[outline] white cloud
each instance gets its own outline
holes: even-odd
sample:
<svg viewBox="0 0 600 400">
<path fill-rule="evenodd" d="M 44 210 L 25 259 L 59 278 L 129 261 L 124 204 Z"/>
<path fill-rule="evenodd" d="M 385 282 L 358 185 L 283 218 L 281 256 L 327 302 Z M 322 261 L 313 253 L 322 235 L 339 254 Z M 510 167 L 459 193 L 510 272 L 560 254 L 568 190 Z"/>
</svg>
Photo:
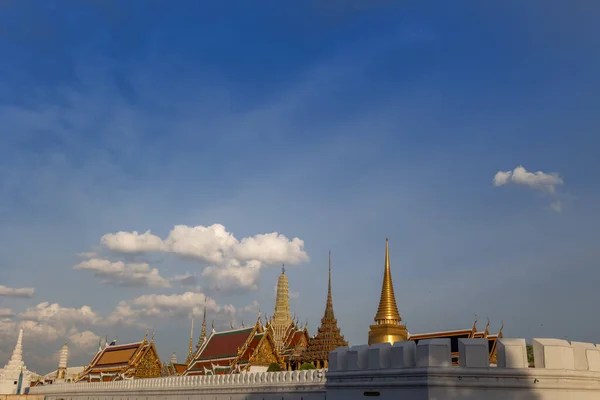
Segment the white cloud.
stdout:
<svg viewBox="0 0 600 400">
<path fill-rule="evenodd" d="M 260 261 L 253 260 L 243 263 L 233 259 L 227 266 L 210 266 L 204 269 L 202 276 L 209 278 L 212 282 L 212 288 L 216 290 L 222 290 L 226 291 L 238 288 L 252 289 L 256 289 L 261 267 Z"/>
<path fill-rule="evenodd" d="M 101 322 L 102 318 L 88 306 L 85 305 L 79 308 L 73 308 L 63 307 L 56 303 L 43 302 L 33 308 L 29 308 L 24 312 L 18 315 L 21 319 L 42 322 L 47 322 L 52 324 L 71 325 L 75 323 L 88 324 L 97 324 Z"/>
<path fill-rule="evenodd" d="M 74 333 L 69 336 L 69 341 L 76 347 L 80 349 L 88 349 L 97 348 L 100 338 L 100 337 L 94 333 L 88 330 Z"/>
<path fill-rule="evenodd" d="M 27 287 L 23 288 L 10 288 L 3 285 L 0 285 L 0 296 L 15 297 L 32 297 L 36 289 Z"/>
<path fill-rule="evenodd" d="M 173 228 L 165 242 L 168 249 L 172 252 L 181 255 L 193 258 L 197 258 L 210 263 L 217 264 L 222 264 L 227 256 L 227 252 L 234 246 L 238 244 L 237 239 L 220 224 L 214 224 L 208 227 L 200 226 L 190 227 L 183 225 L 178 225 Z"/>
<path fill-rule="evenodd" d="M 142 234 L 135 232 L 119 232 L 115 234 L 105 234 L 101 239 L 101 243 L 110 250 L 123 253 L 170 252 L 183 256 L 198 259 L 211 264 L 222 265 L 229 259 L 246 260 L 256 260 L 268 265 L 282 263 L 297 264 L 308 260 L 308 256 L 304 249 L 304 241 L 298 238 L 290 240 L 285 236 L 276 232 L 244 238 L 239 242 L 222 224 L 215 224 L 207 227 L 179 225 L 175 226 L 164 241 L 148 231 Z"/>
<path fill-rule="evenodd" d="M 528 171 L 522 166 L 518 166 L 512 171 L 498 171 L 495 175 L 493 181 L 495 186 L 502 186 L 509 183 L 524 185 L 537 190 L 545 191 L 549 193 L 554 193 L 557 185 L 560 185 L 564 183 L 563 179 L 556 173 L 546 173 L 539 171 L 533 173 Z"/>
<path fill-rule="evenodd" d="M 56 326 L 50 323 L 43 323 L 36 321 L 31 320 L 22 321 L 19 325 L 23 327 L 24 337 L 33 339 L 37 341 L 52 342 L 65 337 L 67 332 L 66 328 L 63 326 Z"/>
<path fill-rule="evenodd" d="M 165 250 L 164 244 L 161 238 L 152 234 L 149 230 L 141 234 L 135 231 L 131 232 L 121 232 L 105 234 L 100 240 L 101 244 L 113 251 L 123 253 L 139 253 L 161 251 Z"/>
<path fill-rule="evenodd" d="M 236 288 L 255 289 L 262 266 L 286 263 L 295 264 L 306 262 L 309 258 L 304 249 L 304 241 L 298 238 L 288 239 L 285 235 L 275 232 L 246 237 L 239 241 L 222 224 L 214 224 L 210 226 L 196 226 L 176 225 L 165 240 L 153 235 L 149 230 L 142 234 L 135 232 L 122 232 L 105 234 L 101 239 L 101 243 L 111 251 L 132 254 L 139 254 L 147 252 L 163 252 L 176 254 L 183 257 L 199 260 L 211 264 L 204 269 L 202 276 L 211 280 L 211 287 L 220 290 L 231 290 Z M 198 282 L 192 274 L 167 279 L 166 281 L 177 281 L 184 286 L 194 286 Z M 164 281 L 157 282 L 154 287 L 167 287 Z M 105 271 L 101 277 L 108 278 Z M 121 276 L 119 282 L 124 281 Z M 123 269 L 122 262 L 119 268 Z M 111 276 L 117 275 L 115 271 Z"/>
<path fill-rule="evenodd" d="M 252 237 L 243 238 L 233 249 L 236 258 L 240 260 L 257 260 L 270 265 L 283 263 L 296 264 L 307 261 L 308 256 L 304 249 L 304 241 L 298 238 L 290 240 L 284 235 L 275 232 L 266 234 L 259 234 Z"/>
<path fill-rule="evenodd" d="M 127 264 L 121 261 L 113 262 L 106 260 L 96 258 L 84 261 L 74 266 L 74 269 L 92 271 L 94 275 L 102 279 L 102 283 L 114 284 L 120 286 L 135 286 L 161 288 L 170 288 L 171 286 L 168 280 L 161 276 L 156 268 L 152 269 L 147 263 L 133 263 Z"/>
<path fill-rule="evenodd" d="M 14 316 L 14 314 L 12 310 L 7 308 L 0 308 L 0 318 L 5 318 Z"/>
<path fill-rule="evenodd" d="M 260 309 L 260 304 L 257 300 L 253 300 L 251 303 L 238 309 L 238 313 L 253 312 L 257 313 Z"/>
<path fill-rule="evenodd" d="M 206 301 L 207 310 L 216 313 L 235 314 L 236 308 L 232 305 L 218 305 L 214 299 L 208 298 L 202 293 L 192 292 L 184 292 L 186 293 L 167 295 L 157 294 L 143 295 L 136 298 L 129 302 L 133 307 L 139 307 L 139 314 L 146 316 L 156 316 L 165 315 L 163 316 L 187 315 L 191 313 L 195 315 L 201 315 Z"/>
</svg>

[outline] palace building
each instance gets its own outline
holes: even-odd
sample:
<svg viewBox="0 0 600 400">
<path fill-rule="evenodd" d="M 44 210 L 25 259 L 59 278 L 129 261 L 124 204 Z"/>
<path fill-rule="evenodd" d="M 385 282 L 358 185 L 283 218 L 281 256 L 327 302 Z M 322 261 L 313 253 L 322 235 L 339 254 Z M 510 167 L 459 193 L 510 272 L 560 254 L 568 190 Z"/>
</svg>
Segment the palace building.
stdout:
<svg viewBox="0 0 600 400">
<path fill-rule="evenodd" d="M 395 297 L 391 273 L 389 251 L 389 242 L 386 238 L 385 262 L 383 282 L 378 309 L 374 319 L 376 324 L 370 326 L 368 341 L 368 345 L 387 342 L 392 343 L 409 340 L 417 342 L 424 339 L 438 339 L 445 338 L 450 339 L 452 359 L 453 364 L 459 364 L 459 357 L 458 340 L 462 338 L 488 338 L 490 363 L 496 363 L 496 340 L 503 337 L 503 324 L 498 334 L 490 334 L 489 329 L 489 319 L 484 332 L 477 331 L 477 317 L 472 328 L 468 329 L 417 334 L 410 334 L 407 329 L 406 325 L 402 323 L 402 319 L 399 313 Z"/>
<path fill-rule="evenodd" d="M 77 378 L 75 382 L 104 382 L 128 379 L 151 378 L 160 377 L 162 374 L 162 365 L 154 344 L 154 334 L 149 342 L 146 335 L 143 340 L 139 342 L 117 345 L 115 340 L 109 344 L 105 343 L 104 347 L 100 346 L 98 351 L 90 363 Z"/>
</svg>

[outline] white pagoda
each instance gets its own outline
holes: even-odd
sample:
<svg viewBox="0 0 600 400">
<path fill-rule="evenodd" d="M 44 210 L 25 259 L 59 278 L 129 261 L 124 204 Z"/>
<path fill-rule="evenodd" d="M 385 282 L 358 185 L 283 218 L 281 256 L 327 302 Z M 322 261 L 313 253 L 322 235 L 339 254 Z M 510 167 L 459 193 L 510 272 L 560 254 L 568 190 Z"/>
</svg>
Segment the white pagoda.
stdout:
<svg viewBox="0 0 600 400">
<path fill-rule="evenodd" d="M 30 385 L 31 376 L 31 372 L 27 370 L 22 357 L 22 350 L 23 328 L 21 328 L 18 335 L 17 343 L 12 354 L 11 358 L 0 374 L 0 394 L 23 394 Z"/>
</svg>

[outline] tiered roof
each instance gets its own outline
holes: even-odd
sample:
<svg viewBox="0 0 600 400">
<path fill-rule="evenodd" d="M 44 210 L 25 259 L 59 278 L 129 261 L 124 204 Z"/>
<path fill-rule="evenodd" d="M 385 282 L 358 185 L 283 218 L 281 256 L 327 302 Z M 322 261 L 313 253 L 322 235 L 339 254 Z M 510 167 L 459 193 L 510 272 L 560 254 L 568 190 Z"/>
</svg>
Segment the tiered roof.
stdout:
<svg viewBox="0 0 600 400">
<path fill-rule="evenodd" d="M 299 357 L 302 362 L 307 362 L 324 361 L 328 360 L 329 353 L 335 349 L 342 346 L 347 346 L 347 342 L 341 334 L 340 329 L 337 324 L 337 320 L 335 317 L 332 300 L 331 279 L 331 253 L 329 253 L 328 291 L 325 311 L 318 332 L 315 337 L 310 338 L 307 348 Z"/>
<path fill-rule="evenodd" d="M 189 375 L 220 374 L 236 372 L 246 369 L 252 365 L 268 365 L 273 362 L 282 363 L 281 357 L 277 351 L 272 337 L 269 331 L 264 330 L 259 318 L 253 327 L 245 327 L 219 332 L 213 331 L 204 342 L 197 351 L 184 374 Z"/>
<path fill-rule="evenodd" d="M 119 345 L 108 345 L 98 351 L 90 363 L 78 378 L 77 381 L 109 381 L 126 378 L 156 377 L 160 376 L 161 365 L 153 340 L 148 343 L 147 336 L 140 342 L 130 343 Z"/>
</svg>

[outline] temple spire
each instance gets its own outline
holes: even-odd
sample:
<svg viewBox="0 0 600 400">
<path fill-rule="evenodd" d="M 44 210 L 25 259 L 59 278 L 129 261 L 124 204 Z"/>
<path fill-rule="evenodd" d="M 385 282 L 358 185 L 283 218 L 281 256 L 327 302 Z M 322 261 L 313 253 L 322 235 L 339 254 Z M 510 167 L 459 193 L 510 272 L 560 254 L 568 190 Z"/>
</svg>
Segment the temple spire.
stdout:
<svg viewBox="0 0 600 400">
<path fill-rule="evenodd" d="M 389 242 L 386 237 L 385 267 L 382 288 L 378 309 L 374 319 L 376 324 L 370 326 L 368 344 L 371 345 L 379 343 L 394 343 L 408 340 L 409 335 L 405 324 L 401 323 L 402 320 L 399 313 L 395 297 L 392 280 L 390 267 L 389 248 Z"/>
<path fill-rule="evenodd" d="M 191 324 L 191 328 L 190 332 L 189 343 L 188 356 L 186 361 L 187 361 L 188 364 L 192 359 L 193 357 L 193 343 L 194 323 L 194 317 L 192 312 Z"/>
<path fill-rule="evenodd" d="M 339 347 L 348 345 L 340 331 L 335 318 L 332 299 L 331 278 L 331 251 L 329 251 L 328 274 L 328 290 L 325 311 L 316 335 L 310 339 L 306 350 L 301 354 L 299 358 L 301 362 L 311 362 L 318 368 L 328 368 L 329 353 Z"/>
<path fill-rule="evenodd" d="M 331 251 L 329 251 L 328 268 L 328 291 L 327 295 L 326 308 L 324 314 L 324 318 L 327 319 L 335 319 L 332 300 L 331 279 Z"/>
<path fill-rule="evenodd" d="M 293 321 L 290 310 L 289 297 L 289 284 L 287 275 L 285 273 L 285 266 L 282 264 L 282 270 L 277 283 L 275 305 L 274 315 L 269 323 L 271 327 L 274 342 L 278 351 L 283 351 L 284 340 Z"/>
<path fill-rule="evenodd" d="M 386 240 L 385 263 L 384 275 L 378 310 L 374 319 L 377 324 L 397 324 L 403 320 L 400 317 L 396 301 L 391 274 L 389 252 L 389 243 L 387 237 Z"/>
<path fill-rule="evenodd" d="M 206 338 L 206 323 L 207 303 L 207 299 L 205 295 L 204 303 L 203 318 L 201 332 L 200 341 L 204 341 Z"/>
<path fill-rule="evenodd" d="M 21 327 L 19 331 L 17 342 L 13 351 L 10 362 L 19 363 L 23 362 L 22 357 L 22 348 L 23 332 L 23 328 Z"/>
</svg>

